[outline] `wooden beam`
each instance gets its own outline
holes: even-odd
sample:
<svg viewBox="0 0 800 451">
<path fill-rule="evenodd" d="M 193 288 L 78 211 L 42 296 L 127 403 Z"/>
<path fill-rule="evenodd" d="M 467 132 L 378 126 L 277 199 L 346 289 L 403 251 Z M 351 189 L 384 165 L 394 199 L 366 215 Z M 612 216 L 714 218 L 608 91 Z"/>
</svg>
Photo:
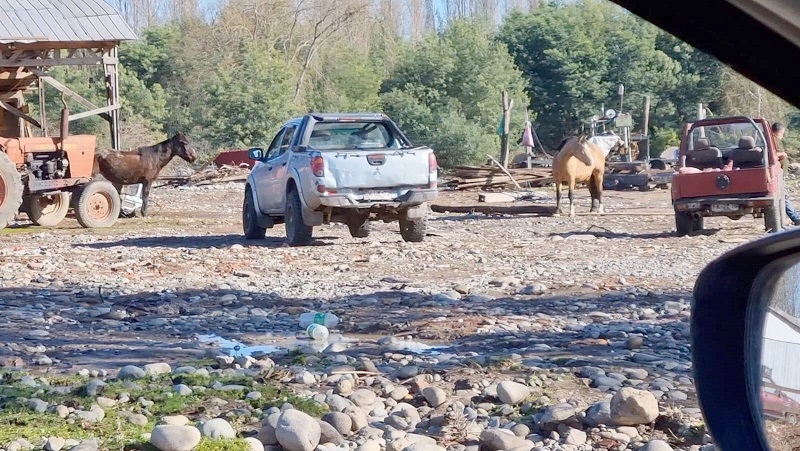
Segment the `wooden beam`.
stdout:
<svg viewBox="0 0 800 451">
<path fill-rule="evenodd" d="M 41 124 L 36 120 L 31 117 L 20 110 L 4 101 L 0 101 L 0 107 L 6 111 L 19 118 L 23 119 L 41 129 Z"/>
<path fill-rule="evenodd" d="M 82 105 L 90 110 L 98 110 L 100 108 L 78 94 L 56 80 L 45 72 L 38 69 L 31 68 L 30 71 L 36 75 L 42 80 L 54 87 L 54 88 L 70 97 Z M 112 118 L 106 113 L 102 113 L 99 115 L 111 123 Z"/>
<path fill-rule="evenodd" d="M 0 67 L 38 67 L 61 66 L 92 65 L 98 65 L 104 62 L 103 57 L 80 57 L 78 58 L 65 58 L 61 59 L 53 58 L 27 58 L 16 60 L 12 59 L 0 58 Z"/>
<path fill-rule="evenodd" d="M 76 120 L 83 118 L 110 112 L 119 108 L 119 105 L 112 105 L 104 107 L 95 109 L 84 112 L 73 114 L 70 115 L 68 119 L 70 122 Z"/>
</svg>

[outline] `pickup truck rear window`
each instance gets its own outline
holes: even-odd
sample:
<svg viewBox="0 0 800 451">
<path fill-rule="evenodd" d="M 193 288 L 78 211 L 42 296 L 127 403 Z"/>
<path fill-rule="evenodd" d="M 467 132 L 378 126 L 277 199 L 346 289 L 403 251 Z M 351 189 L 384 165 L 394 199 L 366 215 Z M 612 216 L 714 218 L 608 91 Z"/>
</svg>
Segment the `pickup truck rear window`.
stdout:
<svg viewBox="0 0 800 451">
<path fill-rule="evenodd" d="M 321 151 L 330 150 L 363 149 L 386 149 L 390 148 L 399 149 L 405 144 L 396 136 L 392 132 L 391 128 L 381 122 L 319 122 L 314 124 L 308 144 L 310 148 Z"/>
</svg>

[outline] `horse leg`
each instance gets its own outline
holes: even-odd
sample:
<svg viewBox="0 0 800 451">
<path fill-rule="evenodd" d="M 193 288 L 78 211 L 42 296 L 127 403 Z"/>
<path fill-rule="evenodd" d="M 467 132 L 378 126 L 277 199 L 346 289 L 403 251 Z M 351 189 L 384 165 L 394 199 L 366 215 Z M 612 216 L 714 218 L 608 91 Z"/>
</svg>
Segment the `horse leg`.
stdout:
<svg viewBox="0 0 800 451">
<path fill-rule="evenodd" d="M 602 179 L 600 175 L 596 173 L 591 176 L 589 183 L 589 189 L 591 194 L 592 200 L 592 204 L 590 212 L 595 212 L 599 214 L 604 214 L 604 208 L 602 202 Z"/>
<path fill-rule="evenodd" d="M 568 191 L 568 196 L 570 207 L 570 211 L 569 215 L 571 218 L 575 216 L 574 193 L 576 184 L 575 176 L 571 176 L 569 180 Z"/>
<path fill-rule="evenodd" d="M 146 218 L 148 208 L 149 200 L 149 196 L 152 182 L 146 180 L 143 184 L 142 197 L 141 216 Z"/>
<path fill-rule="evenodd" d="M 562 215 L 563 213 L 562 209 L 561 208 L 561 201 L 562 195 L 561 188 L 561 181 L 559 180 L 555 182 L 556 198 L 556 215 Z"/>
</svg>

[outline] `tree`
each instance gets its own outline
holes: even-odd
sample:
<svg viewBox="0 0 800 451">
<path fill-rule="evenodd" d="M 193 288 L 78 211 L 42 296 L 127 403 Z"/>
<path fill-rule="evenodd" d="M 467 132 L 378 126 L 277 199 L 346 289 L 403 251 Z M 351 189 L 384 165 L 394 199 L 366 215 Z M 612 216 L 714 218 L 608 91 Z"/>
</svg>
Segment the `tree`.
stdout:
<svg viewBox="0 0 800 451">
<path fill-rule="evenodd" d="M 524 106 L 529 103 L 524 88 L 525 82 L 502 44 L 494 40 L 486 22 L 457 20 L 450 23 L 440 36 L 431 36 L 408 48 L 391 75 L 382 86 L 382 99 L 384 110 L 398 122 L 412 140 L 432 145 L 443 165 L 454 165 L 484 160 L 486 154 L 497 155 L 499 151 L 498 125 L 502 115 L 500 97 L 503 90 L 508 90 L 511 98 L 519 105 L 523 105 L 512 118 L 512 129 L 522 127 Z"/>
</svg>

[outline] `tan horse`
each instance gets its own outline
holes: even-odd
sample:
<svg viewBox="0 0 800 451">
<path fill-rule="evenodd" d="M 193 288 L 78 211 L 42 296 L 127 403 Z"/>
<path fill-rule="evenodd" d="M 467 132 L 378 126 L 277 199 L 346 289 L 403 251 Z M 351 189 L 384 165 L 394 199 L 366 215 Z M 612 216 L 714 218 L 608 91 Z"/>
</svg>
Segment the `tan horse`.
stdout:
<svg viewBox="0 0 800 451">
<path fill-rule="evenodd" d="M 559 151 L 553 159 L 553 176 L 556 188 L 557 214 L 563 214 L 561 208 L 561 183 L 568 183 L 568 196 L 570 204 L 570 217 L 575 217 L 575 210 L 573 194 L 577 183 L 587 183 L 592 200 L 590 212 L 603 213 L 602 197 L 603 179 L 605 168 L 605 156 L 602 149 L 594 143 L 588 141 L 585 135 L 566 139 L 562 144 Z"/>
</svg>

